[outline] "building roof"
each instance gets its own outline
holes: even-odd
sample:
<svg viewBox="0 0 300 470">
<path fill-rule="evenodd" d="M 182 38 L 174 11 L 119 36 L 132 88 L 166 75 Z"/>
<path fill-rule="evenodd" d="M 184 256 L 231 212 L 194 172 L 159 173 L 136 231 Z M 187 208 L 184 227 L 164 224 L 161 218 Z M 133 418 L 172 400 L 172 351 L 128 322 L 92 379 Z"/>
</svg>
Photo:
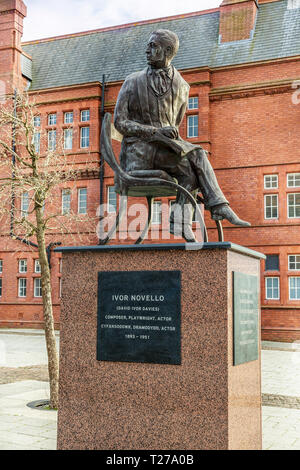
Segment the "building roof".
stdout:
<svg viewBox="0 0 300 470">
<path fill-rule="evenodd" d="M 279 1 L 260 5 L 253 39 L 245 40 L 229 43 L 219 44 L 219 11 L 203 12 L 158 21 L 120 27 L 82 34 L 23 44 L 23 51 L 33 58 L 31 90 L 36 90 L 54 87 L 101 81 L 104 73 L 108 82 L 123 80 L 131 73 L 142 69 L 146 66 L 145 53 L 146 43 L 152 31 L 160 28 L 169 29 L 177 33 L 180 40 L 179 52 L 172 63 L 180 70 L 205 66 L 214 67 L 241 64 L 300 55 L 300 8 L 288 9 L 288 0 Z"/>
</svg>

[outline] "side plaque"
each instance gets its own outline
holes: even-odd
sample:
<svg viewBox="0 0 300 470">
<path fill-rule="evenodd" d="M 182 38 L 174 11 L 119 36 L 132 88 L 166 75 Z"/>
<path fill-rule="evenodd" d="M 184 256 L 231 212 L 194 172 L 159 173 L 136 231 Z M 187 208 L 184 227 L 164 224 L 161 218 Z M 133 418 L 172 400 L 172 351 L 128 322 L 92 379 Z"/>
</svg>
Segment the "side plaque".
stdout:
<svg viewBox="0 0 300 470">
<path fill-rule="evenodd" d="M 135 271 L 133 272 L 98 272 L 98 321 L 97 344 L 97 360 L 102 361 L 125 362 L 157 363 L 164 364 L 181 364 L 181 271 Z"/>
<path fill-rule="evenodd" d="M 234 365 L 237 365 L 248 362 L 253 361 L 258 359 L 258 345 L 259 327 L 258 323 L 259 317 L 259 300 L 258 296 L 259 290 L 258 281 L 258 277 L 237 272 L 233 272 L 233 287 L 234 327 L 233 336 L 234 348 Z"/>
</svg>

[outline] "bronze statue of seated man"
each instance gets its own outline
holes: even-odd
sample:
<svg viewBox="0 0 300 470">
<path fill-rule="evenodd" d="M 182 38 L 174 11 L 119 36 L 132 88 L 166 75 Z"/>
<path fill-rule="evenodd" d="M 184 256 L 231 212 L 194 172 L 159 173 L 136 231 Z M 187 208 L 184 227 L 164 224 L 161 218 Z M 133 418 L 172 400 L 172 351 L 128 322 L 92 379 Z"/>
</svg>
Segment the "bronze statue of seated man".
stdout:
<svg viewBox="0 0 300 470">
<path fill-rule="evenodd" d="M 171 63 L 179 48 L 179 40 L 176 34 L 167 30 L 157 30 L 151 34 L 146 51 L 148 67 L 127 77 L 120 91 L 115 109 L 114 124 L 116 128 L 123 136 L 120 158 L 120 164 L 123 170 L 130 172 L 136 170 L 149 170 L 158 169 L 166 171 L 169 175 L 177 179 L 178 183 L 191 192 L 201 191 L 206 209 L 210 210 L 212 219 L 217 220 L 226 219 L 234 225 L 249 226 L 250 224 L 242 220 L 234 213 L 220 188 L 213 169 L 207 157 L 207 153 L 201 146 L 192 144 L 181 139 L 178 130 L 186 110 L 190 87 Z M 191 228 L 192 214 L 192 209 L 189 203 L 190 212 L 184 219 L 184 223 L 180 222 L 180 229 L 177 225 L 176 218 L 171 213 L 170 224 L 170 232 L 178 234 L 178 229 L 184 230 L 185 238 L 191 241 L 196 241 Z M 177 195 L 177 202 L 182 210 L 187 201 L 183 195 Z"/>
</svg>

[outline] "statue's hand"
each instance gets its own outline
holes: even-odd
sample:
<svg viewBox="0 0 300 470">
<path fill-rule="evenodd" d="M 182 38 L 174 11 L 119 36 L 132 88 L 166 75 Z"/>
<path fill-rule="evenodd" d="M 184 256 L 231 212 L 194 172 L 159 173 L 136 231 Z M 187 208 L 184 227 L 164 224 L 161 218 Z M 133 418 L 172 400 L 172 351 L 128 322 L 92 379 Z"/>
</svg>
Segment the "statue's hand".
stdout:
<svg viewBox="0 0 300 470">
<path fill-rule="evenodd" d="M 177 139 L 179 135 L 178 132 L 177 128 L 171 126 L 169 127 L 164 127 L 160 129 L 159 128 L 159 132 L 163 134 L 165 136 L 172 139 Z"/>
</svg>

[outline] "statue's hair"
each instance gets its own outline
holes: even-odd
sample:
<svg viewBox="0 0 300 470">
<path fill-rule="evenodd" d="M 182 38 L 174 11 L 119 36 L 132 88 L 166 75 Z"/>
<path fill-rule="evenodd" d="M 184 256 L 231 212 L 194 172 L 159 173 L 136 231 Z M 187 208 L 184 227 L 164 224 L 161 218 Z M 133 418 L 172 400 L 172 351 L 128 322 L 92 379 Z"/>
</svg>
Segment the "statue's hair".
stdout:
<svg viewBox="0 0 300 470">
<path fill-rule="evenodd" d="M 158 29 L 160 30 L 153 31 L 151 35 L 157 35 L 167 46 L 171 47 L 173 57 L 176 55 L 179 48 L 179 39 L 176 33 L 166 29 Z"/>
</svg>

